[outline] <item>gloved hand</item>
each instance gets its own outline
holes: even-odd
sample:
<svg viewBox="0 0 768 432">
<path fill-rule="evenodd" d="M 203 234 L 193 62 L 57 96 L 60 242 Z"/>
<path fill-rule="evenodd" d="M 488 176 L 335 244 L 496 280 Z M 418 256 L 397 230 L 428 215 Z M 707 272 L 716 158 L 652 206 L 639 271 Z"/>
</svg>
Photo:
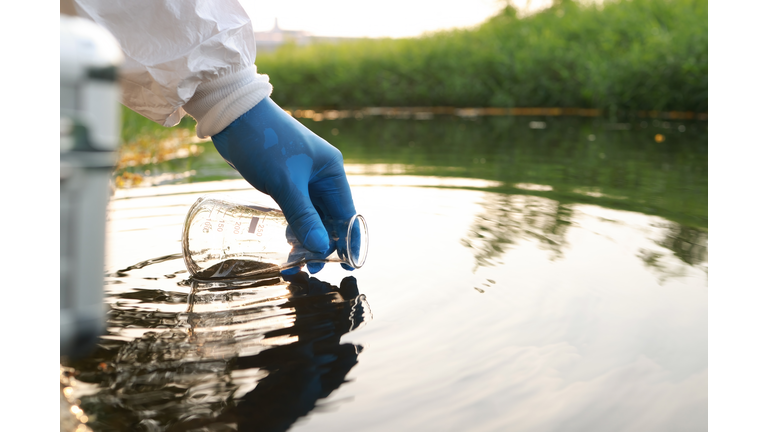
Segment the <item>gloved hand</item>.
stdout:
<svg viewBox="0 0 768 432">
<path fill-rule="evenodd" d="M 341 152 L 301 124 L 267 97 L 219 133 L 211 137 L 215 146 L 224 159 L 232 166 L 256 189 L 271 196 L 281 208 L 292 230 L 306 249 L 328 256 L 336 247 L 335 241 L 330 239 L 326 227 L 337 221 L 347 221 L 356 213 L 345 171 Z M 308 270 L 313 274 L 323 269 L 323 263 L 308 263 Z M 283 272 L 287 274 L 298 273 L 299 267 Z M 346 270 L 354 270 L 349 265 L 341 264 Z"/>
</svg>

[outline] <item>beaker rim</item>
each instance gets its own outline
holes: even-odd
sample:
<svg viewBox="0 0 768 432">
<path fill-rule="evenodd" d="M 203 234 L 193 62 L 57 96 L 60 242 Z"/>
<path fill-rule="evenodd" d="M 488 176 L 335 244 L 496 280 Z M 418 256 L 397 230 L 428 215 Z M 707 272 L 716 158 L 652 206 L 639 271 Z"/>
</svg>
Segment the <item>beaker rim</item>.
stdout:
<svg viewBox="0 0 768 432">
<path fill-rule="evenodd" d="M 349 263 L 353 268 L 358 269 L 362 267 L 366 261 L 369 238 L 367 223 L 364 217 L 361 214 L 357 213 L 350 218 L 348 226 L 346 239 L 347 243 L 347 249 L 349 257 Z M 359 221 L 359 227 L 360 231 L 359 235 L 360 243 L 359 250 L 356 258 L 355 255 L 352 243 L 353 239 L 353 231 L 356 221 Z"/>
</svg>

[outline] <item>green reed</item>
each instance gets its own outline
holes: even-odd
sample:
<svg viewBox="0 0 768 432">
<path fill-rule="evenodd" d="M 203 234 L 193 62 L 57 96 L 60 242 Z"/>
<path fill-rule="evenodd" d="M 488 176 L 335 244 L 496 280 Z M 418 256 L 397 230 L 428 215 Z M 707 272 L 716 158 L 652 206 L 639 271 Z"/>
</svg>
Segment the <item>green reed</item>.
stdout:
<svg viewBox="0 0 768 432">
<path fill-rule="evenodd" d="M 415 38 L 395 39 L 367 39 L 337 44 L 319 44 L 307 46 L 285 45 L 273 53 L 258 54 L 256 63 L 260 73 L 268 73 L 274 86 L 273 99 L 282 105 L 302 107 L 420 106 L 575 107 L 604 109 L 609 114 L 622 110 L 674 110 L 706 112 L 708 96 L 707 71 L 708 17 L 706 0 L 607 0 L 601 5 L 560 1 L 546 11 L 520 18 L 514 8 L 508 7 L 478 27 L 438 32 Z"/>
</svg>

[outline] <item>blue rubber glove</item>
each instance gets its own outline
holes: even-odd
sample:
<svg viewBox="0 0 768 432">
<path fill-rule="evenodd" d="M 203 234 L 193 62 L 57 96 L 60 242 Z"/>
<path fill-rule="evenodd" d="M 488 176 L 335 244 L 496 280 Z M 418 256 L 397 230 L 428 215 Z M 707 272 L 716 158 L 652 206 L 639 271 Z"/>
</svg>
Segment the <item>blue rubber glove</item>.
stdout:
<svg viewBox="0 0 768 432">
<path fill-rule="evenodd" d="M 345 174 L 341 152 L 300 123 L 267 97 L 219 133 L 211 137 L 215 146 L 224 159 L 242 175 L 256 189 L 271 196 L 283 211 L 291 228 L 306 249 L 328 256 L 337 247 L 325 228 L 337 221 L 347 221 L 356 213 L 349 185 Z M 323 269 L 323 263 L 308 263 L 308 270 L 313 274 Z M 287 274 L 296 273 L 301 269 L 296 268 L 283 272 Z M 346 270 L 354 270 L 349 265 L 341 264 Z"/>
</svg>

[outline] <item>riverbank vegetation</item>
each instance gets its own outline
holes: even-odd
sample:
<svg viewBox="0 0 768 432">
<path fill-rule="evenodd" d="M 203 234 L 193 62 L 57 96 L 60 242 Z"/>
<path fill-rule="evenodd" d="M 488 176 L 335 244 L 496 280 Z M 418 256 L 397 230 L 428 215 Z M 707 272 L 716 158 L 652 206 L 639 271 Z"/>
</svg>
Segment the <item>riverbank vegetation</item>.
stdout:
<svg viewBox="0 0 768 432">
<path fill-rule="evenodd" d="M 306 46 L 285 45 L 273 53 L 258 54 L 256 63 L 260 73 L 268 74 L 274 86 L 273 100 L 284 106 L 345 108 L 371 106 L 535 107 L 573 107 L 602 109 L 608 114 L 620 111 L 645 110 L 706 112 L 708 95 L 707 72 L 708 17 L 706 0 L 607 0 L 600 5 L 560 0 L 552 8 L 523 18 L 510 6 L 475 28 L 443 31 L 416 38 L 396 39 L 368 39 L 339 44 L 321 44 Z"/>
<path fill-rule="evenodd" d="M 378 106 L 415 107 L 545 107 L 598 109 L 605 115 L 642 110 L 708 112 L 708 25 L 707 0 L 606 0 L 600 5 L 563 0 L 557 0 L 552 8 L 521 18 L 513 7 L 508 7 L 476 28 L 441 31 L 416 38 L 359 40 L 340 44 L 320 44 L 301 47 L 289 44 L 274 52 L 259 54 L 256 61 L 260 73 L 268 73 L 275 89 L 272 98 L 286 108 L 352 108 Z M 174 136 L 174 132 L 124 108 L 122 143 L 159 140 Z M 193 131 L 194 121 L 186 116 L 177 128 Z"/>
</svg>

